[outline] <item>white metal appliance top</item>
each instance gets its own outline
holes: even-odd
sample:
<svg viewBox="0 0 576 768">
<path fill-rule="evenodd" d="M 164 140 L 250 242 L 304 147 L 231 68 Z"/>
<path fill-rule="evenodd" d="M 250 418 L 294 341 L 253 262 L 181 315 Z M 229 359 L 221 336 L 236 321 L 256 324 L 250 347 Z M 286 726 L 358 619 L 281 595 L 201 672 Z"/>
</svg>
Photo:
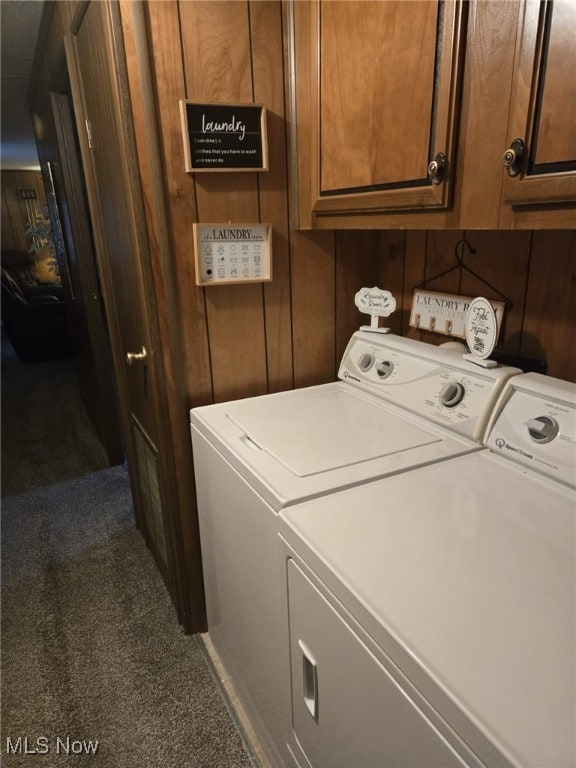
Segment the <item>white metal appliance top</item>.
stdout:
<svg viewBox="0 0 576 768">
<path fill-rule="evenodd" d="M 281 464 L 297 477 L 304 477 L 329 471 L 440 442 L 440 434 L 430 432 L 398 415 L 382 408 L 348 388 L 340 386 L 327 390 L 308 390 L 307 396 L 286 398 L 280 403 L 276 398 L 259 404 L 257 408 L 238 409 L 230 413 L 230 419 L 249 436 L 253 444 L 261 446 Z"/>
<path fill-rule="evenodd" d="M 191 426 L 204 435 L 275 509 L 377 477 L 388 476 L 479 448 L 489 410 L 507 379 L 518 371 L 509 367 L 486 371 L 462 360 L 461 355 L 430 345 L 390 335 L 384 337 L 358 332 L 351 338 L 340 368 L 340 382 L 197 408 L 191 411 Z"/>
<path fill-rule="evenodd" d="M 576 622 L 576 505 L 574 474 L 576 470 L 576 386 L 527 373 L 510 380 L 498 404 L 488 440 L 491 449 L 460 456 L 403 475 L 374 482 L 283 510 L 279 517 L 280 532 L 353 616 L 487 765 L 509 765 L 521 768 L 575 765 L 576 679 L 575 644 Z"/>
</svg>

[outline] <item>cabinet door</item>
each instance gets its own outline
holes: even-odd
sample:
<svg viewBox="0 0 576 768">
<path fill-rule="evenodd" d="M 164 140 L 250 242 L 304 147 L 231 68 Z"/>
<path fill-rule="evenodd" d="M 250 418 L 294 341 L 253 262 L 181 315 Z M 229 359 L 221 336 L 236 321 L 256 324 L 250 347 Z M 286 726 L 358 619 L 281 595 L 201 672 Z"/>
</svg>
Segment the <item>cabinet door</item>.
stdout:
<svg viewBox="0 0 576 768">
<path fill-rule="evenodd" d="M 520 9 L 508 137 L 508 147 L 518 138 L 526 145 L 523 153 L 505 175 L 503 203 L 515 205 L 576 201 L 576 3 L 572 0 L 528 0 Z M 514 160 L 511 154 L 507 161 Z"/>
<path fill-rule="evenodd" d="M 405 209 L 414 210 L 445 208 L 449 203 L 455 146 L 463 40 L 463 6 L 460 0 L 400 0 L 355 2 L 343 0 L 315 0 L 292 3 L 294 55 L 293 104 L 296 113 L 300 226 L 310 225 L 313 215 L 323 215 Z M 428 175 L 429 162 L 444 157 L 445 169 L 433 183 Z"/>
<path fill-rule="evenodd" d="M 409 768 L 462 768 L 466 765 L 355 633 L 349 628 L 293 560 L 288 560 L 288 582 L 293 722 L 296 750 L 301 749 L 313 768 Z"/>
</svg>

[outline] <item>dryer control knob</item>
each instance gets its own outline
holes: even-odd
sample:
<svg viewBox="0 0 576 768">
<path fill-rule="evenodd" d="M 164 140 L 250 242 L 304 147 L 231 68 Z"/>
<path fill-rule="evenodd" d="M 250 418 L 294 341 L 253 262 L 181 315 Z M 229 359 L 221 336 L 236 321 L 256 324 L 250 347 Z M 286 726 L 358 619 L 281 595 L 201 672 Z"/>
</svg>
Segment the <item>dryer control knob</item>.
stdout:
<svg viewBox="0 0 576 768">
<path fill-rule="evenodd" d="M 382 360 L 376 365 L 376 370 L 378 377 L 382 380 L 387 379 L 391 375 L 394 370 L 394 363 L 388 360 Z"/>
<path fill-rule="evenodd" d="M 541 444 L 551 442 L 557 435 L 559 431 L 559 426 L 555 419 L 546 416 L 542 416 L 529 420 L 527 423 L 528 432 L 532 440 Z"/>
<path fill-rule="evenodd" d="M 443 385 L 440 391 L 439 398 L 442 405 L 448 408 L 454 407 L 460 403 L 464 397 L 465 393 L 465 388 L 460 382 L 450 381 Z"/>
<path fill-rule="evenodd" d="M 360 357 L 358 361 L 358 365 L 360 369 L 364 372 L 368 372 L 373 365 L 375 359 L 373 354 L 367 353 L 363 353 Z"/>
</svg>

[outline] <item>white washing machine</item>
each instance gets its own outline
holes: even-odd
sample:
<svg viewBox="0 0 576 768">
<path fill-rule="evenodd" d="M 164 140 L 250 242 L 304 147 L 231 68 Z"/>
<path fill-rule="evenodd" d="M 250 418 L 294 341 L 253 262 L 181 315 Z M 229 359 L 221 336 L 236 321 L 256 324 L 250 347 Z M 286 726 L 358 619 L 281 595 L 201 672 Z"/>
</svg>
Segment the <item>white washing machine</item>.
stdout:
<svg viewBox="0 0 576 768">
<path fill-rule="evenodd" d="M 282 510 L 279 520 L 288 588 L 286 598 L 290 639 L 292 702 L 290 745 L 295 765 L 317 768 L 373 768 L 472 766 L 531 768 L 573 768 L 576 764 L 576 555 L 576 386 L 533 373 L 510 378 L 488 428 L 487 450 L 467 454 Z"/>
<path fill-rule="evenodd" d="M 337 383 L 197 408 L 190 412 L 209 632 L 210 638 L 273 764 L 286 765 L 290 693 L 290 677 L 282 662 L 285 651 L 285 622 L 280 599 L 286 588 L 278 554 L 277 515 L 285 507 L 379 478 L 397 475 L 406 471 L 480 449 L 488 415 L 506 380 L 518 371 L 509 367 L 483 371 L 454 352 L 398 336 L 358 332 L 352 337 L 343 358 Z"/>
</svg>

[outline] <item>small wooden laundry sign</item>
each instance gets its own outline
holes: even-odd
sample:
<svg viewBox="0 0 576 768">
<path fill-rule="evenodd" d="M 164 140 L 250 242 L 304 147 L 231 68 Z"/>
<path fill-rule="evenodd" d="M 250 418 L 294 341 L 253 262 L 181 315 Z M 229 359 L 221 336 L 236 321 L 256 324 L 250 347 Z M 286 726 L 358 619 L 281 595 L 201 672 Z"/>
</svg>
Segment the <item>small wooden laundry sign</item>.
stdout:
<svg viewBox="0 0 576 768">
<path fill-rule="evenodd" d="M 474 297 L 446 294 L 423 290 L 414 290 L 410 319 L 409 323 L 412 327 L 462 339 L 466 339 L 466 320 L 467 314 Z M 505 307 L 504 302 L 494 301 L 489 301 L 495 312 L 498 330 L 501 326 Z"/>
<path fill-rule="evenodd" d="M 236 283 L 268 282 L 272 279 L 271 247 L 272 229 L 271 225 L 258 223 L 226 224 L 202 224 L 194 223 L 193 229 L 196 276 L 196 283 L 203 286 L 214 285 L 225 285 Z"/>
</svg>

